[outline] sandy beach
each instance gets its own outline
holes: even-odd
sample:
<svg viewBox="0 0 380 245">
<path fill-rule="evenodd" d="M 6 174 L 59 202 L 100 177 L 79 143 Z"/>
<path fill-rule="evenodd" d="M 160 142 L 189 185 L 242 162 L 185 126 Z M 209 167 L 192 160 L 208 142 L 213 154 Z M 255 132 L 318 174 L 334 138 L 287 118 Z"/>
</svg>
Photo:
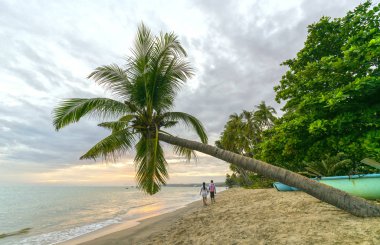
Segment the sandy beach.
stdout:
<svg viewBox="0 0 380 245">
<path fill-rule="evenodd" d="M 191 204 L 184 208 L 165 214 L 144 220 L 139 225 L 116 232 L 82 243 L 78 240 L 74 243 L 83 245 L 120 244 L 344 244 L 380 244 L 380 218 L 361 218 L 353 216 L 330 205 L 322 202 L 302 192 L 279 192 L 274 189 L 264 189 L 252 190 L 237 188 L 228 190 L 217 195 L 217 203 L 203 208 L 200 201 Z"/>
</svg>

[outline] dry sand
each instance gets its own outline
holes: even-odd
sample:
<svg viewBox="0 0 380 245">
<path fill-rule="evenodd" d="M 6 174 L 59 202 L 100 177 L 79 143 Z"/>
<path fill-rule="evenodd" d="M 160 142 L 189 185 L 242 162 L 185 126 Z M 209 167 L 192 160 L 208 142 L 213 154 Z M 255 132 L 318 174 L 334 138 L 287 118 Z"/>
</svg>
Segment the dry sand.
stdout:
<svg viewBox="0 0 380 245">
<path fill-rule="evenodd" d="M 95 239 L 83 244 L 89 245 L 134 244 L 380 244 L 380 218 L 361 218 L 353 216 L 330 205 L 322 202 L 302 192 L 279 192 L 274 189 L 268 189 L 250 190 L 238 188 L 239 189 L 230 189 L 217 195 L 216 199 L 217 203 L 203 208 L 200 202 L 195 202 L 184 208 L 171 213 L 162 215 L 145 220 L 140 225 Z"/>
</svg>

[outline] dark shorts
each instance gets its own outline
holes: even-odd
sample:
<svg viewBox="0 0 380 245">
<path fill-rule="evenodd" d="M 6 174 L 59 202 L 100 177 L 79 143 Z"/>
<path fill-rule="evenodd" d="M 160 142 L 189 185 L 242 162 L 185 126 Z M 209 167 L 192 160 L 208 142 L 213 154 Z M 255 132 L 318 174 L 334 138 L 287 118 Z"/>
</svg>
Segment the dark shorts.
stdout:
<svg viewBox="0 0 380 245">
<path fill-rule="evenodd" d="M 210 192 L 210 197 L 213 198 L 214 198 L 215 194 L 214 196 L 214 192 Z"/>
</svg>

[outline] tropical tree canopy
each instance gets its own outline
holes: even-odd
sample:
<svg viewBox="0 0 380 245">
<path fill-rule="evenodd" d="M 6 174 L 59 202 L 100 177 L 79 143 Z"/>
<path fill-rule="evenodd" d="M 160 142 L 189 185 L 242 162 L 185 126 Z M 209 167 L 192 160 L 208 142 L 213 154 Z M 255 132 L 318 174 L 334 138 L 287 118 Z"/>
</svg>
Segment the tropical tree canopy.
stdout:
<svg viewBox="0 0 380 245">
<path fill-rule="evenodd" d="M 167 165 L 162 148 L 158 139 L 158 133 L 169 135 L 165 130 L 182 123 L 194 130 L 204 144 L 208 142 L 204 127 L 198 119 L 186 113 L 172 111 L 175 96 L 180 88 L 193 74 L 193 70 L 187 59 L 187 55 L 178 38 L 174 33 L 161 33 L 157 36 L 153 36 L 149 28 L 142 23 L 138 28 L 131 56 L 127 57 L 126 62 L 123 66 L 114 64 L 98 67 L 88 77 L 111 92 L 116 99 L 102 98 L 81 99 L 77 98 L 67 99 L 61 102 L 53 111 L 53 121 L 56 131 L 72 123 L 78 122 L 84 116 L 95 117 L 106 121 L 97 125 L 110 130 L 110 135 L 99 142 L 79 159 L 91 159 L 102 158 L 106 160 L 116 160 L 134 147 L 136 152 L 134 160 L 136 168 L 136 175 L 138 186 L 149 194 L 154 194 L 160 190 L 161 185 L 165 184 L 168 178 Z M 190 149 L 175 145 L 174 149 L 176 153 L 189 159 L 196 154 Z"/>
<path fill-rule="evenodd" d="M 299 51 L 296 58 L 285 61 L 283 65 L 288 66 L 289 70 L 283 75 L 279 85 L 275 87 L 277 101 L 286 103 L 283 109 L 285 113 L 277 122 L 269 135 L 260 146 L 260 153 L 256 156 L 263 160 L 297 171 L 304 171 L 305 162 L 321 161 L 326 155 L 334 156 L 341 152 L 351 161 L 351 170 L 357 169 L 359 161 L 366 157 L 380 161 L 380 155 L 380 52 L 380 5 L 374 7 L 368 1 L 358 6 L 354 11 L 349 11 L 345 17 L 333 19 L 326 17 L 308 27 L 308 35 L 304 48 Z"/>
<path fill-rule="evenodd" d="M 274 108 L 266 105 L 263 100 L 258 106 L 255 106 L 256 111 L 248 111 L 244 110 L 239 114 L 233 113 L 235 114 L 230 115 L 229 120 L 224 127 L 224 129 L 220 136 L 219 140 L 215 142 L 217 147 L 242 155 L 250 157 L 254 156 L 258 146 L 262 141 L 265 131 L 271 128 L 276 120 L 276 112 Z M 232 182 L 228 179 L 233 178 L 235 182 L 239 185 L 250 187 L 252 184 L 256 184 L 256 187 L 261 187 L 257 182 L 258 177 L 256 173 L 250 172 L 231 163 L 229 168 L 233 171 L 233 175 L 227 175 L 226 183 Z M 267 181 L 265 181 L 265 186 L 268 186 Z"/>
<path fill-rule="evenodd" d="M 252 157 L 257 147 L 262 141 L 264 132 L 272 127 L 277 118 L 275 117 L 276 112 L 274 108 L 266 105 L 267 104 L 263 101 L 256 107 L 256 110 L 250 111 L 243 110 L 240 114 L 235 113 L 229 116 L 228 122 L 226 123 L 218 141 L 216 141 L 216 145 L 220 148 L 239 154 Z"/>
</svg>

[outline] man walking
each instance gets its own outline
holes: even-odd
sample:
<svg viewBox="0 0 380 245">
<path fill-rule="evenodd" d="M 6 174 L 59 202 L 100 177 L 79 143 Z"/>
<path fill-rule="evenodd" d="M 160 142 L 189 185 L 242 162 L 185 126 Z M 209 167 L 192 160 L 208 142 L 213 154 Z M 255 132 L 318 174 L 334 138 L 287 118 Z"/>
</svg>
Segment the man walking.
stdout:
<svg viewBox="0 0 380 245">
<path fill-rule="evenodd" d="M 216 190 L 215 183 L 214 185 L 213 180 L 211 180 L 211 182 L 209 186 L 209 190 L 211 199 L 211 203 L 215 203 L 215 198 Z"/>
</svg>

